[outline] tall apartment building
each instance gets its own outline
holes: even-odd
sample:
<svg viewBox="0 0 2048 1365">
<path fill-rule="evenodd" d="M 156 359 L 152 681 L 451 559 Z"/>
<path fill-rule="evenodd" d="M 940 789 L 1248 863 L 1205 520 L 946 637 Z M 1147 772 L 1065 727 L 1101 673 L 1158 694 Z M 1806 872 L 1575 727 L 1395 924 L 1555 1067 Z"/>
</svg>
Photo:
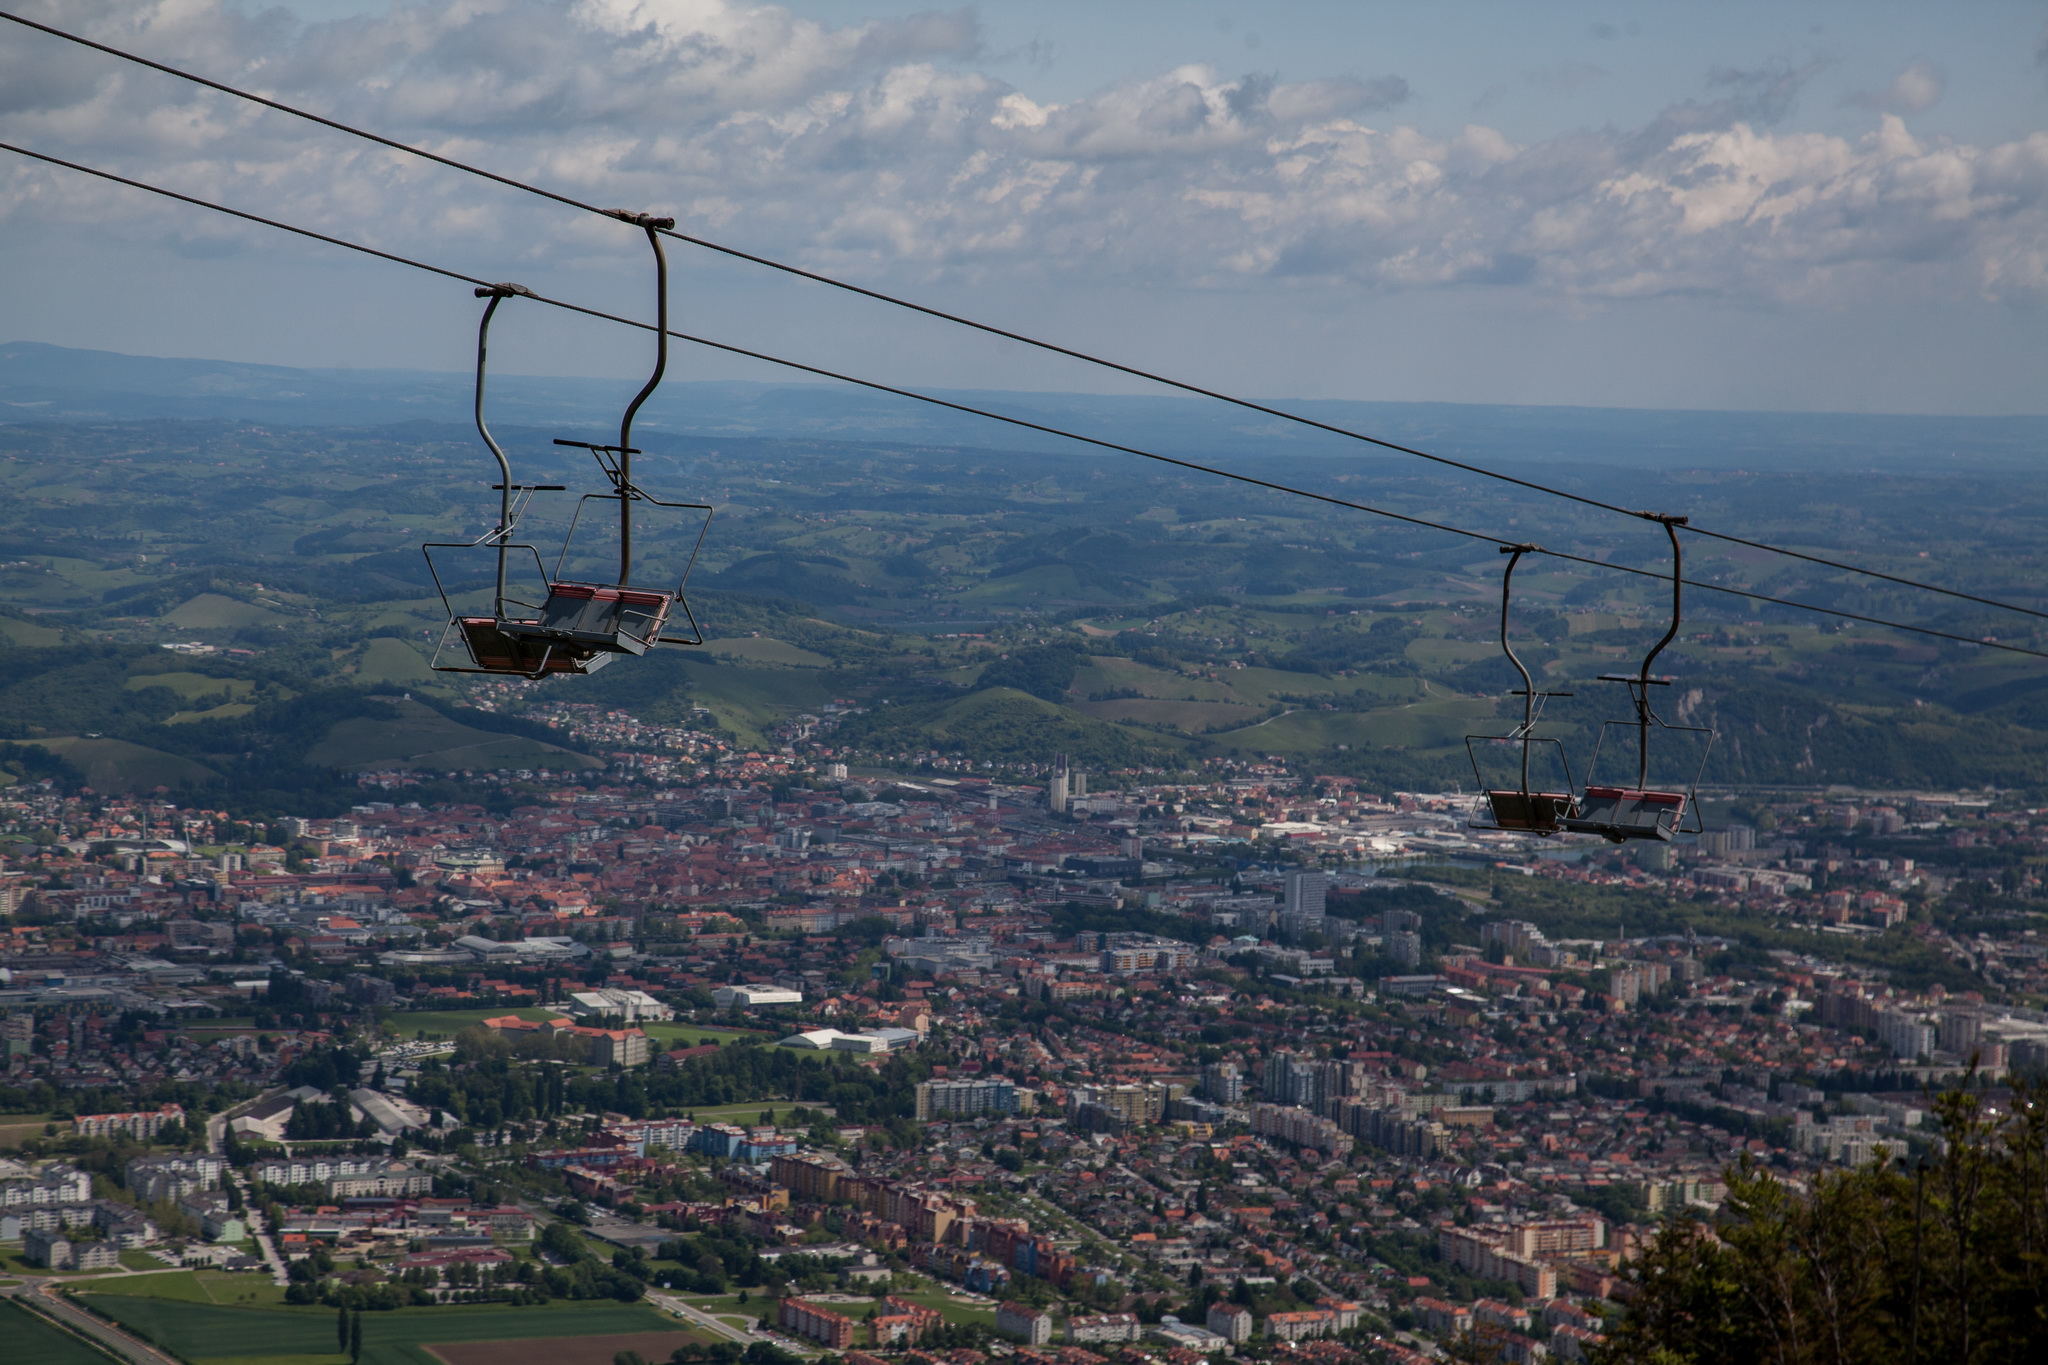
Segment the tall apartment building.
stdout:
<svg viewBox="0 0 2048 1365">
<path fill-rule="evenodd" d="M 1306 934 L 1323 932 L 1325 928 L 1327 894 L 1330 880 L 1327 874 L 1317 871 L 1296 870 L 1286 874 L 1283 883 L 1283 905 L 1278 919 L 1281 933 L 1290 940 L 1297 940 Z"/>
<path fill-rule="evenodd" d="M 1283 881 L 1284 907 L 1285 912 L 1299 913 L 1319 918 L 1325 915 L 1327 896 L 1330 880 L 1328 874 L 1318 871 L 1297 870 L 1288 872 Z"/>
<path fill-rule="evenodd" d="M 176 1200 L 195 1192 L 217 1188 L 224 1179 L 228 1164 L 223 1158 L 209 1154 L 134 1157 L 126 1166 L 126 1182 L 129 1190 L 145 1201 Z"/>
<path fill-rule="evenodd" d="M 1203 1094 L 1210 1100 L 1223 1104 L 1234 1104 L 1242 1101 L 1245 1091 L 1244 1073 L 1234 1063 L 1219 1062 L 1206 1065 L 1201 1072 L 1201 1086 Z"/>
<path fill-rule="evenodd" d="M 1250 1340 L 1253 1328 L 1253 1317 L 1249 1310 L 1239 1305 L 1226 1301 L 1218 1301 L 1209 1307 L 1206 1319 L 1206 1328 L 1234 1345 Z"/>
<path fill-rule="evenodd" d="M 923 1122 L 943 1117 L 982 1114 L 1010 1114 L 1019 1111 L 1018 1089 L 1012 1081 L 999 1077 L 941 1080 L 921 1083 L 916 1088 L 916 1119 Z"/>
<path fill-rule="evenodd" d="M 853 1170 L 837 1158 L 819 1154 L 799 1152 L 775 1157 L 771 1163 L 770 1177 L 773 1182 L 786 1188 L 794 1198 L 816 1203 L 829 1203 L 843 1197 L 842 1183 L 853 1176 Z"/>
<path fill-rule="evenodd" d="M 1277 1051 L 1267 1058 L 1262 1078 L 1262 1090 L 1269 1103 L 1313 1108 L 1324 1100 L 1323 1073 L 1317 1062 L 1286 1051 Z"/>
<path fill-rule="evenodd" d="M 1935 1027 L 1916 1015 L 1894 1009 L 1882 1009 L 1877 1012 L 1876 1023 L 1879 1041 L 1889 1048 L 1898 1059 L 1909 1061 L 1930 1055 L 1936 1050 L 1938 1035 Z"/>
<path fill-rule="evenodd" d="M 1126 1128 L 1163 1122 L 1168 1103 L 1184 1092 L 1180 1085 L 1154 1083 L 1105 1086 L 1076 1086 L 1069 1090 L 1068 1113 L 1070 1118 L 1103 1120 Z"/>
<path fill-rule="evenodd" d="M 1042 1346 L 1051 1343 L 1053 1320 L 1050 1314 L 1044 1310 L 1013 1302 L 1004 1302 L 997 1308 L 995 1319 L 995 1330 L 1000 1335 L 1033 1346 Z"/>
<path fill-rule="evenodd" d="M 1531 961 L 1533 952 L 1537 947 L 1549 945 L 1547 938 L 1535 924 L 1523 921 L 1509 920 L 1488 922 L 1482 926 L 1481 943 L 1483 949 L 1493 949 L 1497 944 L 1504 958 L 1526 962 Z"/>
<path fill-rule="evenodd" d="M 856 1323 L 854 1319 L 825 1306 L 811 1303 L 799 1297 L 791 1296 L 781 1300 L 778 1312 L 778 1323 L 784 1331 L 816 1342 L 832 1350 L 845 1351 L 855 1344 Z"/>
<path fill-rule="evenodd" d="M 1340 1157 L 1348 1153 L 1354 1145 L 1353 1138 L 1331 1120 L 1318 1117 L 1303 1108 L 1265 1104 L 1251 1106 L 1251 1125 L 1254 1132 L 1297 1146 L 1311 1147 Z"/>
<path fill-rule="evenodd" d="M 1066 812 L 1069 802 L 1069 788 L 1070 778 L 1067 756 L 1063 754 L 1056 757 L 1053 770 L 1048 783 L 1047 794 L 1048 810 L 1054 814 L 1062 814 Z"/>
<path fill-rule="evenodd" d="M 14 1012 L 0 1019 L 0 1051 L 7 1058 L 31 1056 L 33 1052 L 35 1017 L 27 1012 Z"/>
</svg>

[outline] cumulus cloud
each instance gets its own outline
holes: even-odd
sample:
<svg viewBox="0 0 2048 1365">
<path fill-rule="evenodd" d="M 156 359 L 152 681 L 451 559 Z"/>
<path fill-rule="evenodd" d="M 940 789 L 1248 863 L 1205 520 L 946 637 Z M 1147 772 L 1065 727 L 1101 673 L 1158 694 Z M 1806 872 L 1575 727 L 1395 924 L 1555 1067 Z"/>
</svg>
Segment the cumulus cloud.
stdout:
<svg viewBox="0 0 2048 1365">
<path fill-rule="evenodd" d="M 1937 67 L 1927 61 L 1916 61 L 1900 71 L 1890 84 L 1882 90 L 1856 92 L 1845 97 L 1844 104 L 1895 114 L 1917 114 L 1931 108 L 1941 99 L 1945 86 L 1945 78 Z"/>
<path fill-rule="evenodd" d="M 1700 93 L 1638 128 L 1591 130 L 1525 144 L 1482 124 L 1439 135 L 1380 118 L 1409 97 L 1399 76 L 1293 81 L 1190 65 L 1051 103 L 985 73 L 981 34 L 967 11 L 835 27 L 741 0 L 488 0 L 396 4 L 386 15 L 310 25 L 214 0 L 41 0 L 54 22 L 592 200 L 676 212 L 686 226 L 862 279 L 953 275 L 1229 289 L 1259 282 L 1403 289 L 1468 286 L 1591 299 L 1673 294 L 1848 297 L 1900 290 L 1912 279 L 1999 296 L 2048 296 L 2048 132 L 1993 147 L 1917 141 L 1891 111 L 1861 138 L 1785 129 L 1811 67 L 1712 72 Z M 620 257 L 632 247 L 606 224 L 530 203 L 460 176 L 39 38 L 0 48 L 0 124 L 10 138 L 346 235 L 448 259 L 457 244 L 556 263 Z M 0 218 L 25 231 L 102 218 L 118 194 L 45 169 L 0 165 Z M 250 229 L 178 218 L 153 222 L 198 242 L 259 241 Z M 1906 71 L 1886 95 L 1902 109 L 1938 94 L 1939 74 Z"/>
</svg>

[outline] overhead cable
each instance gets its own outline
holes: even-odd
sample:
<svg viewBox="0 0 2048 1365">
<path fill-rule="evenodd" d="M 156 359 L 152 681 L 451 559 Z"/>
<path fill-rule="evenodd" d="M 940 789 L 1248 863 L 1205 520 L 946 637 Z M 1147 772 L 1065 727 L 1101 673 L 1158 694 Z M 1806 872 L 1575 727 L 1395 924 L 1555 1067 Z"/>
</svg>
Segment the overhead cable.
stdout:
<svg viewBox="0 0 2048 1365">
<path fill-rule="evenodd" d="M 1468 529 L 1123 444 L 707 338 L 668 329 L 671 338 L 775 366 L 1264 489 L 1495 545 L 1516 543 L 1513 538 Z M 199 198 L 2 141 L 1 149 L 176 201 L 483 288 L 493 288 L 495 283 L 464 273 Z M 2006 652 L 2048 659 L 2048 651 L 1886 619 L 1690 578 L 1679 579 L 1685 585 L 1747 599 Z M 1538 546 L 1528 551 L 1568 562 L 1670 583 L 1670 574 Z M 663 330 L 649 323 L 529 292 L 533 301 L 578 314 L 650 332 Z"/>
<path fill-rule="evenodd" d="M 1653 514 L 1409 446 L 1023 334 L 680 231 L 667 230 L 662 234 L 701 248 L 1061 356 L 1303 426 L 1612 513 L 1654 521 Z M 613 217 L 611 210 L 215 80 L 22 16 L 0 10 L 0 17 L 37 31 L 337 131 L 581 211 Z M 2048 612 L 1691 524 L 1683 528 L 1698 535 L 1993 608 L 2048 619 Z"/>
</svg>

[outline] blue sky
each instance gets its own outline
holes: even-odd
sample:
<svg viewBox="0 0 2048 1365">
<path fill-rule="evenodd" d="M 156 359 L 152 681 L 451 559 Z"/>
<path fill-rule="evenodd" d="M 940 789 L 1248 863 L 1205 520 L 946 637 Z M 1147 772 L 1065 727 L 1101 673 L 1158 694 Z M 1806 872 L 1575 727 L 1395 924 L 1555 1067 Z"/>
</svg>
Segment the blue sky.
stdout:
<svg viewBox="0 0 2048 1365">
<path fill-rule="evenodd" d="M 2048 15 L 2039 4 L 1212 4 L 1046 0 L 934 9 L 907 4 L 674 0 L 480 0 L 465 7 L 303 0 L 284 6 L 43 0 L 30 14 L 596 200 L 670 210 L 703 234 L 1195 379 L 1263 396 L 1931 412 L 2048 411 Z M 0 250 L 21 267 L 0 274 L 7 339 L 295 364 L 460 368 L 474 308 L 461 291 L 37 170 L 0 162 Z M 0 35 L 0 136 L 355 238 L 609 307 L 645 313 L 645 264 L 629 234 L 338 139 L 9 31 Z M 721 337 L 910 385 L 1126 390 L 1100 376 L 687 252 L 677 259 L 677 304 L 692 326 Z M 503 343 L 508 369 L 600 375 L 637 367 L 638 343 L 558 318 L 522 317 Z M 698 354 L 680 372 L 707 378 L 768 376 Z"/>
</svg>

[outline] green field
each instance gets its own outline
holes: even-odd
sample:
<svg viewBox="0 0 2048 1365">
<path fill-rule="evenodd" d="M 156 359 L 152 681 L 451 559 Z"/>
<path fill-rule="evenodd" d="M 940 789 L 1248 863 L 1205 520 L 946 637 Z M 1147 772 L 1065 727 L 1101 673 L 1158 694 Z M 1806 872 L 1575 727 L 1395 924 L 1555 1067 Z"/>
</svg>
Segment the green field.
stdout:
<svg viewBox="0 0 2048 1365">
<path fill-rule="evenodd" d="M 165 623 L 187 629 L 208 630 L 229 630 L 253 626 L 286 624 L 289 618 L 258 605 L 213 593 L 202 593 L 163 615 L 162 619 Z"/>
<path fill-rule="evenodd" d="M 993 1328 L 995 1312 L 994 1307 L 968 1304 L 957 1301 L 951 1289 L 935 1285 L 929 1288 L 906 1291 L 890 1291 L 897 1297 L 941 1313 L 950 1324 L 972 1324 Z"/>
<path fill-rule="evenodd" d="M 785 667 L 755 666 L 689 658 L 682 660 L 678 671 L 687 679 L 691 702 L 710 709 L 721 726 L 733 730 L 744 744 L 762 743 L 762 733 L 795 711 L 813 710 L 831 698 L 832 690 L 816 671 Z"/>
<path fill-rule="evenodd" d="M 0 636 L 19 646 L 36 648 L 56 646 L 63 642 L 63 632 L 10 616 L 0 616 Z"/>
<path fill-rule="evenodd" d="M 8 1365 L 107 1365 L 114 1358 L 15 1303 L 0 1301 L 0 1335 L 7 1343 L 5 1355 Z"/>
<path fill-rule="evenodd" d="M 266 1276 L 253 1273 L 179 1270 L 169 1272 L 105 1278 L 92 1284 L 91 1293 L 123 1297 L 171 1300 L 221 1306 L 282 1306 L 284 1291 Z"/>
<path fill-rule="evenodd" d="M 0 1150 L 12 1148 L 27 1139 L 43 1136 L 44 1129 L 50 1121 L 48 1114 L 12 1114 L 0 1116 Z M 70 1120 L 59 1125 L 60 1131 L 68 1129 Z"/>
<path fill-rule="evenodd" d="M 309 1365 L 334 1360 L 336 1313 L 328 1308 L 230 1308 L 167 1299 L 95 1294 L 80 1296 L 134 1332 L 202 1365 L 252 1365 L 251 1357 Z M 675 1331 L 679 1343 L 687 1338 L 665 1314 L 644 1303 L 556 1301 L 542 1306 L 462 1305 L 405 1309 L 363 1315 L 365 1365 L 442 1365 L 423 1345 L 437 1343 Z"/>
<path fill-rule="evenodd" d="M 392 637 L 381 637 L 368 641 L 355 674 L 359 683 L 430 684 L 443 680 L 428 667 L 428 659 L 407 642 Z"/>
<path fill-rule="evenodd" d="M 539 1006 L 523 1006 L 455 1010 L 409 1011 L 390 1013 L 384 1021 L 409 1041 L 423 1031 L 429 1037 L 452 1037 L 460 1030 L 488 1019 L 510 1014 L 529 1021 L 568 1016 L 567 1009 Z M 702 1027 L 694 1024 L 651 1022 L 640 1025 L 652 1040 L 671 1046 L 692 1046 L 705 1042 L 715 1041 L 723 1045 L 749 1034 L 737 1030 Z"/>
<path fill-rule="evenodd" d="M 745 662 L 816 668 L 829 666 L 832 661 L 825 656 L 772 637 L 739 637 L 707 640 L 703 647 L 712 657 L 728 657 Z"/>
<path fill-rule="evenodd" d="M 698 1123 L 727 1122 L 750 1125 L 757 1122 L 760 1114 L 770 1112 L 773 1116 L 770 1122 L 779 1124 L 785 1121 L 793 1108 L 804 1107 L 814 1112 L 830 1112 L 829 1106 L 815 1105 L 799 1106 L 788 1103 L 762 1101 L 754 1103 L 733 1104 L 713 1107 L 696 1107 L 688 1111 Z"/>
</svg>

